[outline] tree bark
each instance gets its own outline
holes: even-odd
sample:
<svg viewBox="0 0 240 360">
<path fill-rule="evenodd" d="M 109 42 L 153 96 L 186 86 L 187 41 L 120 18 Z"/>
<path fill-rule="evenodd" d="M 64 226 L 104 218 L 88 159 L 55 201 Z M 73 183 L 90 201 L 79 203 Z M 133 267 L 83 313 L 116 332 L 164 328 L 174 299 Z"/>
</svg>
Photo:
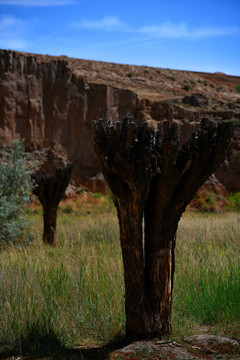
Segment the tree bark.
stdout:
<svg viewBox="0 0 240 360">
<path fill-rule="evenodd" d="M 178 222 L 171 207 L 161 213 L 157 212 L 153 203 L 146 206 L 145 213 L 145 268 L 148 300 L 150 308 L 150 312 L 152 319 L 152 323 L 151 334 L 155 336 L 169 335 L 171 332 L 171 314 L 172 302 L 173 284 L 175 265 L 175 253 L 176 233 Z"/>
<path fill-rule="evenodd" d="M 149 129 L 145 125 L 137 127 L 128 116 L 115 126 L 99 121 L 94 121 L 95 131 L 95 147 L 101 161 L 104 176 L 116 198 L 124 269 L 126 324 L 126 336 L 133 338 L 144 338 L 167 335 L 171 334 L 171 315 L 173 284 L 175 265 L 175 253 L 176 233 L 179 221 L 186 207 L 200 186 L 215 170 L 226 155 L 226 151 L 232 135 L 232 123 L 215 124 L 207 119 L 202 119 L 200 129 L 184 144 L 180 145 L 176 124 L 169 122 L 162 122 L 159 133 Z M 143 252 L 142 225 L 143 213 L 145 221 L 145 235 Z"/>
<path fill-rule="evenodd" d="M 56 243 L 56 234 L 57 216 L 58 206 L 45 206 L 47 205 L 43 206 L 43 219 L 44 225 L 43 238 L 43 242 L 50 245 L 55 245 Z"/>
<path fill-rule="evenodd" d="M 143 212 L 136 205 L 133 200 L 127 208 L 118 203 L 117 206 L 120 230 L 120 237 L 124 270 L 125 292 L 126 331 L 127 337 L 138 336 L 146 333 L 148 326 L 148 320 L 146 314 L 146 299 L 144 265 L 142 237 L 142 230 Z"/>
</svg>

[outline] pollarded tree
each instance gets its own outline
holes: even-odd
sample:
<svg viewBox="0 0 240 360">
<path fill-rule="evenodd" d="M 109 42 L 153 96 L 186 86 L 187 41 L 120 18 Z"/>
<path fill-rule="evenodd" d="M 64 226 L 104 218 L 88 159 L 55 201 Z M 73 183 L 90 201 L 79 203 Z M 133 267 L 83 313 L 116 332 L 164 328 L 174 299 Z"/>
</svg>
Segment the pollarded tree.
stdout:
<svg viewBox="0 0 240 360">
<path fill-rule="evenodd" d="M 174 267 L 174 255 L 176 231 L 182 214 L 198 189 L 216 169 L 224 158 L 232 133 L 232 124 L 225 122 L 215 124 L 207 119 L 202 119 L 200 128 L 197 132 L 193 133 L 191 138 L 182 145 L 180 143 L 176 124 L 168 121 L 162 123 L 160 131 L 156 132 L 145 124 L 137 127 L 132 117 L 128 116 L 120 123 L 114 124 L 100 120 L 94 121 L 94 137 L 95 147 L 101 161 L 103 173 L 108 184 L 115 197 L 120 229 L 120 236 L 124 269 L 125 291 L 126 333 L 127 337 L 142 338 L 166 335 L 171 332 L 171 313 Z M 143 243 L 143 215 L 145 220 L 145 238 Z"/>
<path fill-rule="evenodd" d="M 54 245 L 56 241 L 55 232 L 56 234 L 57 215 L 58 207 L 61 200 L 69 183 L 73 166 L 72 164 L 68 164 L 64 167 L 57 167 L 53 174 L 47 174 L 40 172 L 35 173 L 32 177 L 34 179 L 36 186 L 33 191 L 38 198 L 43 207 L 43 217 L 44 225 L 43 238 L 43 242 L 47 244 Z"/>
</svg>

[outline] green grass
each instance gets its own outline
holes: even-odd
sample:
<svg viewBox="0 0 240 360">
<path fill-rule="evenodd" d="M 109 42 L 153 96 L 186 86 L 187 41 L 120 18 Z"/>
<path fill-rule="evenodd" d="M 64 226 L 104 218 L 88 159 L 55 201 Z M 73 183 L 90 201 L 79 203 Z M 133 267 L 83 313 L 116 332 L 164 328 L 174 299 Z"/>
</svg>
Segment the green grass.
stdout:
<svg viewBox="0 0 240 360">
<path fill-rule="evenodd" d="M 48 247 L 41 242 L 42 231 L 41 212 L 31 211 L 30 217 L 33 222 L 34 240 L 30 246 L 12 246 L 0 253 L 0 354 L 35 354 L 44 350 L 48 352 L 56 351 L 62 347 L 71 347 L 81 344 L 100 345 L 105 344 L 124 334 L 124 293 L 123 272 L 117 220 L 114 210 L 107 206 L 103 200 L 103 212 L 91 203 L 93 209 L 90 215 L 88 205 L 85 210 L 78 205 L 73 211 L 60 211 L 58 222 L 58 242 L 56 247 Z M 178 337 L 192 333 L 200 326 L 205 325 L 213 327 L 215 333 L 236 334 L 240 332 L 240 261 L 240 244 L 239 233 L 240 217 L 239 213 L 229 213 L 218 215 L 187 213 L 180 222 L 176 253 L 176 269 L 173 314 L 173 335 Z"/>
<path fill-rule="evenodd" d="M 176 333 L 187 332 L 192 331 L 199 326 L 206 325 L 211 327 L 213 332 L 236 335 L 240 333 L 240 240 L 239 235 L 240 217 L 239 213 L 211 214 L 212 215 L 187 213 L 181 221 L 178 233 L 178 242 L 176 252 L 176 265 L 173 322 Z"/>
</svg>

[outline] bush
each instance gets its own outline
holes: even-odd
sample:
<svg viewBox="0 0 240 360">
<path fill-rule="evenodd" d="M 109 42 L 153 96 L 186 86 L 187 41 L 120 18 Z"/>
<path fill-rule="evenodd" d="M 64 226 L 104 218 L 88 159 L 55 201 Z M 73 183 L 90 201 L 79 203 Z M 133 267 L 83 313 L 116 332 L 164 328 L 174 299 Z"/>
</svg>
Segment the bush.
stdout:
<svg viewBox="0 0 240 360">
<path fill-rule="evenodd" d="M 228 122 L 232 122 L 234 127 L 238 126 L 240 123 L 240 118 L 232 118 L 230 119 L 226 119 L 223 121 L 227 122 L 230 121 Z"/>
<path fill-rule="evenodd" d="M 9 153 L 5 145 L 0 151 L 0 221 L 1 225 L 0 240 L 0 245 L 7 244 L 15 240 L 23 238 L 27 223 L 25 219 L 24 206 L 30 199 L 31 190 L 33 186 L 31 180 L 31 167 L 27 166 L 26 155 L 24 151 L 23 140 L 17 140 L 12 143 Z"/>
<path fill-rule="evenodd" d="M 67 205 L 63 208 L 60 208 L 62 212 L 62 213 L 66 214 L 70 214 L 74 213 L 74 210 L 71 205 L 67 204 L 69 205 Z"/>
<path fill-rule="evenodd" d="M 191 87 L 189 86 L 191 85 L 184 85 L 182 89 L 186 91 L 189 91 Z"/>
<path fill-rule="evenodd" d="M 240 209 L 240 192 L 238 192 L 234 194 L 229 194 L 228 199 L 228 204 L 227 209 L 231 211 L 239 211 Z"/>
<path fill-rule="evenodd" d="M 240 85 L 236 85 L 235 88 L 236 91 L 240 93 Z"/>
</svg>

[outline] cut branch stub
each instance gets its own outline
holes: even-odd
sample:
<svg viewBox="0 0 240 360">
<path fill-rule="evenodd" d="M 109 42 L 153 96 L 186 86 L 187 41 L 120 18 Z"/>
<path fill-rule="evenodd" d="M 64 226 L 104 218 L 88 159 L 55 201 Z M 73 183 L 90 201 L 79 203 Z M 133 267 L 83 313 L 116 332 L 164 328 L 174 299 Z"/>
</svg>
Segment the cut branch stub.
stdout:
<svg viewBox="0 0 240 360">
<path fill-rule="evenodd" d="M 55 234 L 57 218 L 57 212 L 59 204 L 62 198 L 69 183 L 73 166 L 72 164 L 68 164 L 63 168 L 56 168 L 54 174 L 50 175 L 39 172 L 32 175 L 33 180 L 37 186 L 34 188 L 33 192 L 38 198 L 43 207 L 43 216 L 44 224 L 43 241 L 48 244 L 54 244 L 56 240 L 55 238 Z"/>
<path fill-rule="evenodd" d="M 103 120 L 97 120 L 93 122 L 94 126 L 94 141 L 96 151 L 100 158 L 104 175 L 108 183 L 110 188 L 117 198 L 122 199 L 134 192 L 139 195 L 139 201 L 144 205 L 148 191 L 149 184 L 153 173 L 157 169 L 156 142 L 156 133 L 144 123 L 141 127 L 136 125 L 132 117 L 128 115 L 127 117 L 123 118 L 122 123 L 117 123 L 113 126 L 112 122 L 107 122 Z"/>
<path fill-rule="evenodd" d="M 176 205 L 180 212 L 183 212 L 188 204 L 192 199 L 194 195 L 202 184 L 214 173 L 227 154 L 227 150 L 230 143 L 233 131 L 233 124 L 230 122 L 224 122 L 216 124 L 215 123 L 204 118 L 201 122 L 201 126 L 197 132 L 193 134 L 191 139 L 189 139 L 183 151 L 185 154 L 183 155 L 188 161 L 188 168 L 181 166 L 179 168 L 180 172 L 180 176 L 175 196 Z M 179 166 L 181 162 L 181 155 L 178 155 L 177 166 Z"/>
</svg>

